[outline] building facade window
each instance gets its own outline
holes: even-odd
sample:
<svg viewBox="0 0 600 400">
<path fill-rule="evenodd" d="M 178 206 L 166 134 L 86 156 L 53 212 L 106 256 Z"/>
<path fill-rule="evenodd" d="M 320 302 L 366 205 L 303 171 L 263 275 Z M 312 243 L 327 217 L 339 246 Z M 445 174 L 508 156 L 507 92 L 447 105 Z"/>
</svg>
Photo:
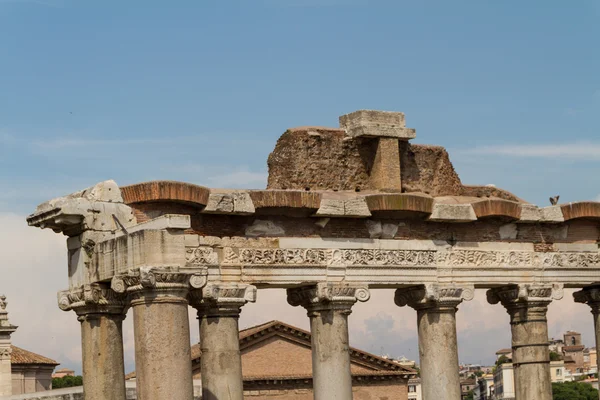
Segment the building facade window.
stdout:
<svg viewBox="0 0 600 400">
<path fill-rule="evenodd" d="M 409 385 L 408 390 L 409 393 L 413 393 L 416 392 L 416 386 L 414 385 Z"/>
</svg>

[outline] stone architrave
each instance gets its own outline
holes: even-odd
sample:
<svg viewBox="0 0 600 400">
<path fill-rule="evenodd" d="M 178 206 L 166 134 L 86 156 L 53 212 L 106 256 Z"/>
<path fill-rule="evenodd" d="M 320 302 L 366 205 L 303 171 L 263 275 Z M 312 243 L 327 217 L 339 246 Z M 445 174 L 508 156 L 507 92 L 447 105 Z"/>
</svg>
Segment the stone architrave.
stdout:
<svg viewBox="0 0 600 400">
<path fill-rule="evenodd" d="M 488 302 L 492 304 L 501 303 L 506 309 L 510 317 L 512 337 L 512 351 L 516 400 L 552 400 L 552 394 L 550 364 L 548 345 L 548 330 L 546 317 L 548 306 L 552 300 L 560 300 L 563 296 L 562 285 L 522 284 L 524 285 L 512 285 L 491 289 L 487 291 Z"/>
<path fill-rule="evenodd" d="M 313 388 L 315 400 L 347 400 L 352 399 L 352 380 L 350 366 L 348 319 L 352 306 L 358 301 L 366 301 L 371 297 L 367 285 L 351 285 L 324 283 L 320 283 L 315 286 L 288 289 L 287 293 L 288 303 L 293 306 L 301 306 L 306 308 L 310 320 L 311 330 L 312 363 L 313 373 Z"/>
<path fill-rule="evenodd" d="M 239 346 L 239 332 L 238 321 L 242 306 L 249 302 L 255 302 L 257 291 L 255 286 L 232 283 L 210 283 L 200 290 L 190 292 L 190 304 L 197 309 L 200 329 L 201 363 L 202 395 L 203 400 L 218 400 L 222 399 L 235 400 L 243 400 L 243 384 L 241 356 Z"/>
<path fill-rule="evenodd" d="M 428 284 L 401 289 L 397 289 L 395 293 L 395 304 L 401 307 L 408 305 L 417 311 L 419 348 L 423 398 L 425 400 L 461 400 L 456 325 L 456 313 L 458 305 L 464 300 L 471 300 L 474 296 L 474 287 L 470 285 L 459 286 L 438 284 Z"/>
<path fill-rule="evenodd" d="M 190 289 L 201 289 L 207 282 L 206 271 L 196 272 L 181 272 L 176 268 L 161 268 L 143 267 L 130 270 L 127 274 L 113 276 L 111 288 L 118 293 L 127 293 L 130 298 L 130 305 L 133 309 L 137 390 L 139 400 L 193 400 L 193 392 L 187 295 Z"/>
<path fill-rule="evenodd" d="M 591 312 L 593 316 L 594 322 L 595 335 L 596 345 L 596 349 L 600 348 L 600 285 L 594 286 L 585 288 L 573 294 L 575 301 L 579 303 L 584 303 L 588 304 L 591 308 Z M 597 370 L 600 371 L 600 358 L 597 357 Z"/>
<path fill-rule="evenodd" d="M 75 311 L 81 324 L 82 352 L 82 362 L 84 393 L 84 399 L 89 400 L 103 399 L 110 400 L 126 400 L 123 349 L 122 322 L 126 314 L 126 305 L 125 296 L 117 293 L 104 284 L 90 284 L 71 291 L 63 291 L 58 293 L 58 306 L 64 311 Z"/>
</svg>

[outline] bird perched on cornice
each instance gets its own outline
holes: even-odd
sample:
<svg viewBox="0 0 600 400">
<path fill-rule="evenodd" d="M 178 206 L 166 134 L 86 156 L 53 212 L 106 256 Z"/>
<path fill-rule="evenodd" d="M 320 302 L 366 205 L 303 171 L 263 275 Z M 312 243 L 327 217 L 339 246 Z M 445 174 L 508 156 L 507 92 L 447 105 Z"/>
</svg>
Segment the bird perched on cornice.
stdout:
<svg viewBox="0 0 600 400">
<path fill-rule="evenodd" d="M 557 195 L 553 197 L 550 197 L 549 199 L 552 206 L 557 205 L 560 197 L 561 196 Z"/>
</svg>

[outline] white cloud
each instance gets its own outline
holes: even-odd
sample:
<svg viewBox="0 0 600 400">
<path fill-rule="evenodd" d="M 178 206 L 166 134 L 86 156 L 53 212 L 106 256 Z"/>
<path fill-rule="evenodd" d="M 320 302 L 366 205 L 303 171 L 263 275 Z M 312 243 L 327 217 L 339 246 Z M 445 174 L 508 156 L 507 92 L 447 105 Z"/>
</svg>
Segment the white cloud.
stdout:
<svg viewBox="0 0 600 400">
<path fill-rule="evenodd" d="M 457 150 L 455 153 L 473 155 L 493 155 L 517 157 L 557 158 L 579 160 L 600 160 L 600 143 L 582 143 L 548 144 L 518 145 L 520 144 L 510 145 L 484 146 L 467 149 Z"/>
</svg>

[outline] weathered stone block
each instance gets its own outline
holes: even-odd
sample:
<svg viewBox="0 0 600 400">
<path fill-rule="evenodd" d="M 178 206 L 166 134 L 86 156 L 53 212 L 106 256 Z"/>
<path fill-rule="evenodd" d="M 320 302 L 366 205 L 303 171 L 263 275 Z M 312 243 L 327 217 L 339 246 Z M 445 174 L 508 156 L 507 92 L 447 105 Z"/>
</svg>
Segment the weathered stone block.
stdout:
<svg viewBox="0 0 600 400">
<path fill-rule="evenodd" d="M 349 114 L 344 115 L 339 118 L 340 127 L 346 130 L 347 134 L 352 137 L 358 137 L 362 136 L 373 137 L 391 137 L 406 140 L 416 138 L 416 130 L 405 127 L 405 118 L 404 113 L 368 110 L 360 110 Z"/>
<path fill-rule="evenodd" d="M 469 222 L 477 220 L 477 217 L 471 205 L 469 204 L 446 204 L 434 203 L 432 214 L 427 218 L 431 221 L 450 222 Z"/>
</svg>

